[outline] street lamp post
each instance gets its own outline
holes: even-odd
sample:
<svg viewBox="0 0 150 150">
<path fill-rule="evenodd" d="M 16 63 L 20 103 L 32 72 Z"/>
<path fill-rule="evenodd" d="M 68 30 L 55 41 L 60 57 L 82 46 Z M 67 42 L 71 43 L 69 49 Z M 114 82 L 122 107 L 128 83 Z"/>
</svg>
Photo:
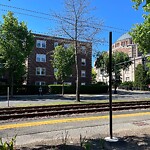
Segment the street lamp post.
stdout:
<svg viewBox="0 0 150 150">
<path fill-rule="evenodd" d="M 106 137 L 105 140 L 109 142 L 116 142 L 119 140 L 117 138 L 113 137 L 112 122 L 112 32 L 109 32 L 109 122 L 110 120 L 109 125 L 110 129 L 109 127 L 110 137 Z"/>
</svg>

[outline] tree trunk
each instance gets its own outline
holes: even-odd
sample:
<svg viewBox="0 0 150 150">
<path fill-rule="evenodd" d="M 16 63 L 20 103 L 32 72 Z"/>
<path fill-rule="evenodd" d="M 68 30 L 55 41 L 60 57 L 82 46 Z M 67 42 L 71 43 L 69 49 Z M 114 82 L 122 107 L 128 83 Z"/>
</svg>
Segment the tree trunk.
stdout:
<svg viewBox="0 0 150 150">
<path fill-rule="evenodd" d="M 115 82 L 115 86 L 114 86 L 114 94 L 117 94 L 117 87 Z M 115 81 L 116 82 L 116 81 Z"/>
<path fill-rule="evenodd" d="M 10 97 L 13 97 L 13 93 L 14 89 L 13 91 L 14 84 L 13 81 L 14 83 L 13 79 L 14 81 L 13 73 L 11 73 L 11 83 L 10 81 L 11 86 L 10 84 L 11 89 L 10 93 Z"/>
<path fill-rule="evenodd" d="M 62 95 L 64 95 L 64 81 L 62 81 Z"/>
<path fill-rule="evenodd" d="M 80 102 L 80 79 L 79 68 L 78 64 L 79 66 L 78 59 L 78 52 L 77 37 L 77 24 L 78 20 L 76 18 L 75 29 L 75 57 L 76 71 L 76 101 L 79 102 Z"/>
</svg>

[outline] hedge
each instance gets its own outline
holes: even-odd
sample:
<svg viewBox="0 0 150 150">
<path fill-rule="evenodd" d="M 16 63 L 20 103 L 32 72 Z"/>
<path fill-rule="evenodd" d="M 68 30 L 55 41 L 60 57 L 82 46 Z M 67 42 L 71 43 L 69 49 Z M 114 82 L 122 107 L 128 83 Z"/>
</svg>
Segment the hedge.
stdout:
<svg viewBox="0 0 150 150">
<path fill-rule="evenodd" d="M 30 95 L 39 94 L 39 90 L 40 86 L 30 85 L 14 85 L 13 89 L 14 87 L 13 94 L 16 95 Z M 8 85 L 0 85 L 0 95 L 6 95 L 7 93 L 7 89 Z M 48 94 L 49 92 L 49 87 L 47 86 L 42 86 L 42 93 L 44 94 Z"/>
<path fill-rule="evenodd" d="M 97 84 L 93 84 L 91 85 L 84 85 L 80 87 L 80 93 L 83 94 L 96 94 L 107 93 L 108 91 L 108 85 L 101 85 Z M 60 85 L 55 86 L 57 85 L 49 85 L 50 91 L 50 93 L 55 94 L 61 94 L 62 92 L 62 86 Z M 75 86 L 69 86 L 65 85 L 64 88 L 64 93 L 67 94 L 75 94 L 76 88 Z"/>
<path fill-rule="evenodd" d="M 80 87 L 80 93 L 83 94 L 96 94 L 107 93 L 108 89 L 108 86 L 106 85 L 94 84 L 90 84 L 92 85 L 84 85 Z M 32 85 L 14 85 L 14 95 L 33 95 L 37 94 L 37 95 L 39 94 L 39 90 L 40 86 Z M 42 94 L 61 94 L 62 92 L 62 85 L 50 85 L 46 86 L 42 86 Z M 75 86 L 71 86 L 65 85 L 64 88 L 64 93 L 67 94 L 75 94 L 76 92 L 76 88 Z M 0 95 L 7 95 L 7 89 L 8 85 L 0 85 Z"/>
</svg>

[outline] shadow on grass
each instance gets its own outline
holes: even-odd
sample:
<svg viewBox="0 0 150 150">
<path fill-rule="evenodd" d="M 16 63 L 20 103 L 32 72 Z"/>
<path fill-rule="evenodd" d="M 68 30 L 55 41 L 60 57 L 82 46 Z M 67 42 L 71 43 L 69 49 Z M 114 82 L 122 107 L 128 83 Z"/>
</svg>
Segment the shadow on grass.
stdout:
<svg viewBox="0 0 150 150">
<path fill-rule="evenodd" d="M 96 138 L 98 139 L 90 139 L 85 141 L 87 142 L 83 143 L 83 144 L 82 148 L 79 143 L 68 145 L 62 145 L 64 144 L 56 145 L 45 145 L 47 144 L 39 145 L 38 144 L 33 148 L 23 147 L 18 150 L 150 150 L 150 136 L 145 134 L 146 135 L 140 136 L 142 137 L 134 136 L 127 136 L 119 138 L 119 141 L 115 143 L 110 143 L 103 140 L 105 139 Z M 88 148 L 85 148 L 86 147 Z"/>
</svg>

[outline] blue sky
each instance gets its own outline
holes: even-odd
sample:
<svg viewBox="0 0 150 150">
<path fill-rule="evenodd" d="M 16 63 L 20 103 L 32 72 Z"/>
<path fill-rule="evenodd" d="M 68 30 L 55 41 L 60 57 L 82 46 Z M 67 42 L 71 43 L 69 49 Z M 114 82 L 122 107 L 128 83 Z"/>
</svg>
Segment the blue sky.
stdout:
<svg viewBox="0 0 150 150">
<path fill-rule="evenodd" d="M 103 31 L 101 32 L 100 37 L 105 39 L 108 40 L 109 31 L 113 31 L 113 43 L 123 34 L 130 30 L 133 26 L 133 24 L 139 23 L 143 22 L 143 19 L 142 14 L 144 13 L 142 9 L 137 10 L 137 11 L 132 8 L 132 7 L 134 3 L 129 0 L 109 0 L 111 1 L 105 0 L 91 0 L 91 7 L 96 7 L 96 9 L 93 13 L 93 15 L 101 20 L 103 20 L 105 26 Z M 20 9 L 10 8 L 13 7 L 16 7 L 31 10 L 41 12 L 48 14 L 51 14 L 51 11 L 61 12 L 63 9 L 63 0 L 10 0 L 12 1 L 4 0 L 0 0 L 0 21 L 2 21 L 2 15 L 7 13 L 8 10 L 15 12 L 23 13 L 27 14 L 41 17 L 48 18 L 48 16 L 31 12 L 24 11 Z M 21 21 L 25 21 L 27 24 L 28 28 L 32 30 L 34 32 L 49 32 L 49 35 L 51 35 L 51 30 L 49 30 L 54 28 L 55 24 L 53 20 L 47 20 L 21 14 L 15 13 L 14 13 L 17 18 Z M 108 50 L 108 43 L 100 44 L 97 48 L 99 51 Z M 3 5 L 9 5 L 11 7 L 2 6 Z M 109 28 L 112 27 L 114 28 Z"/>
</svg>

